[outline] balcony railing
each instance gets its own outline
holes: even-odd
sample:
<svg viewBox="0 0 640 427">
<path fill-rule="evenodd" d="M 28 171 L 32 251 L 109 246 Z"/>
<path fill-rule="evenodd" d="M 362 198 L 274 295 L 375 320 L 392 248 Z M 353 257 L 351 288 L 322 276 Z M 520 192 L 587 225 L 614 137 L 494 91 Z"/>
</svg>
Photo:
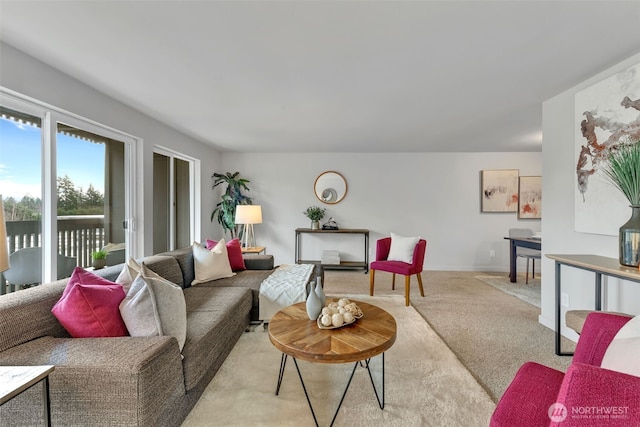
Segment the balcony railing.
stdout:
<svg viewBox="0 0 640 427">
<path fill-rule="evenodd" d="M 105 246 L 104 216 L 77 216 L 59 217 L 57 221 L 58 253 L 62 255 L 76 259 L 76 265 L 84 268 L 92 266 L 92 253 Z M 41 221 L 8 221 L 6 225 L 9 253 L 13 253 L 17 250 L 30 247 L 42 247 Z M 1 290 L 5 291 L 5 279 L 0 275 Z"/>
</svg>

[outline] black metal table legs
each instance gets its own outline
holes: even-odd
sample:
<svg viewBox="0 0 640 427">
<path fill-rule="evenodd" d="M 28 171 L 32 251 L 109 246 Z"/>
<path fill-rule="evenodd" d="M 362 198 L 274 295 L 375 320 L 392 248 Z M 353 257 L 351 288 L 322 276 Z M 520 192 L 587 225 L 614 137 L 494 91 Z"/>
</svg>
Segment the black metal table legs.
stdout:
<svg viewBox="0 0 640 427">
<path fill-rule="evenodd" d="M 370 359 L 362 360 L 364 361 L 355 362 L 342 396 L 331 421 L 330 426 L 333 426 L 351 383 L 356 370 L 358 366 L 366 368 L 380 409 L 384 409 L 384 384 L 385 380 L 384 371 L 385 364 L 384 359 L 384 353 L 382 353 L 382 380 L 381 393 L 379 394 L 374 382 L 370 367 Z M 305 384 L 298 365 L 296 358 L 292 356 L 305 396 L 313 417 L 316 426 L 319 426 L 315 411 L 312 404 Z M 277 385 L 275 393 L 278 396 L 283 378 L 288 356 L 283 353 L 282 355 Z"/>
</svg>

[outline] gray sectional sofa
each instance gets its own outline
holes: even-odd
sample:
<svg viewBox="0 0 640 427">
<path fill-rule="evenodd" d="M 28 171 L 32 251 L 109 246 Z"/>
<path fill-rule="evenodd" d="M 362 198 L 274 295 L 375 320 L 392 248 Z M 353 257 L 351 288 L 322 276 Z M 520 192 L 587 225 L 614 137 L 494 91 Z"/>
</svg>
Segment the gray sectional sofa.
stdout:
<svg viewBox="0 0 640 427">
<path fill-rule="evenodd" d="M 194 275 L 193 257 L 190 247 L 145 258 L 144 262 L 151 270 L 183 288 L 187 311 L 187 338 L 181 354 L 176 338 L 167 336 L 100 338 L 72 338 L 51 313 L 51 309 L 60 297 L 67 281 L 62 280 L 27 289 L 0 297 L 0 365 L 56 365 L 50 377 L 52 424 L 59 426 L 179 426 L 187 415 L 251 321 L 257 319 L 260 282 L 274 271 L 273 258 L 267 255 L 245 256 L 247 269 L 231 277 L 189 287 Z M 0 424 L 4 426 L 43 425 L 41 410 L 42 396 L 39 387 L 34 387 L 0 407 Z M 123 265 L 100 269 L 99 275 L 114 281 Z"/>
</svg>

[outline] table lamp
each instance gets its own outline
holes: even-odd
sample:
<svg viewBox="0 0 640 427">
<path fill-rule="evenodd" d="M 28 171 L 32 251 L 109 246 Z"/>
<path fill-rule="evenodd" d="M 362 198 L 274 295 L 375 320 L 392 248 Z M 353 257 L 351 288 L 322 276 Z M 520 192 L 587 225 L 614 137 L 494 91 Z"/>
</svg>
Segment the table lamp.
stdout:
<svg viewBox="0 0 640 427">
<path fill-rule="evenodd" d="M 7 237 L 5 221 L 4 216 L 4 211 L 2 197 L 0 194 L 0 273 L 8 270 L 10 266 L 9 262 L 9 258 L 7 242 Z"/>
<path fill-rule="evenodd" d="M 233 221 L 237 224 L 243 224 L 243 246 L 246 248 L 255 247 L 255 239 L 253 227 L 253 224 L 257 224 L 262 223 L 262 213 L 260 205 L 236 205 L 235 220 Z"/>
</svg>

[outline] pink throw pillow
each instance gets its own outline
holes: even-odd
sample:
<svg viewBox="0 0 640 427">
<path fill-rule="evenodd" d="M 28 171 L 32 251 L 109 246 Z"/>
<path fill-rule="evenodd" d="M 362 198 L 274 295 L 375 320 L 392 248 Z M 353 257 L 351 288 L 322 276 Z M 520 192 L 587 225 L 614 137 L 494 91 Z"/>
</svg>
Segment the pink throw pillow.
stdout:
<svg viewBox="0 0 640 427">
<path fill-rule="evenodd" d="M 62 297 L 65 297 L 71 288 L 76 284 L 81 284 L 88 285 L 86 284 L 99 285 L 114 285 L 117 284 L 80 267 L 75 267 L 71 276 L 63 292 Z"/>
<path fill-rule="evenodd" d="M 65 293 L 52 309 L 52 313 L 69 333 L 74 338 L 129 336 L 128 332 L 120 313 L 119 308 L 120 302 L 126 297 L 121 284 L 86 284 L 76 283 L 65 289 Z"/>
<path fill-rule="evenodd" d="M 232 270 L 235 271 L 242 271 L 246 269 L 239 239 L 235 238 L 226 243 L 229 262 Z M 213 240 L 207 239 L 206 242 L 206 248 L 210 250 L 215 247 L 218 242 Z"/>
</svg>

